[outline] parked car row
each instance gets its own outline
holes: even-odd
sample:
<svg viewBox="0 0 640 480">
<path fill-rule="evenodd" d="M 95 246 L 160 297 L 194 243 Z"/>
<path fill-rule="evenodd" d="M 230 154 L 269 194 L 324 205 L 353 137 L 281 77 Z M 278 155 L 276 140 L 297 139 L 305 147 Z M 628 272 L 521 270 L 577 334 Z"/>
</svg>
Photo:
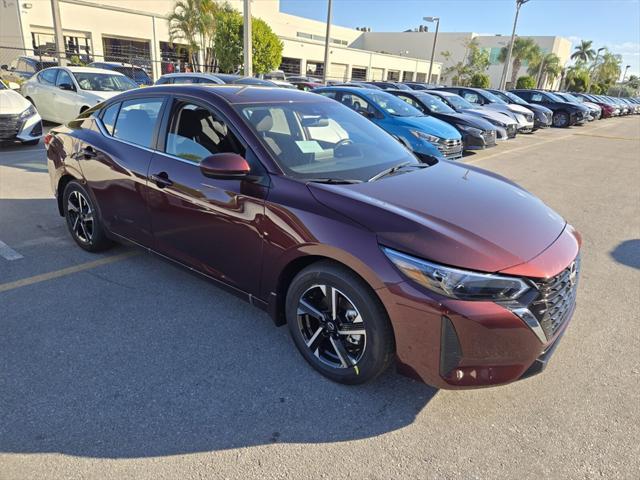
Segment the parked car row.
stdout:
<svg viewBox="0 0 640 480">
<path fill-rule="evenodd" d="M 509 383 L 542 372 L 567 327 L 574 309 L 580 268 L 581 236 L 561 216 L 513 182 L 471 165 L 441 160 L 460 156 L 462 127 L 480 142 L 472 128 L 482 132 L 494 125 L 481 116 L 448 108 L 439 98 L 465 99 L 447 90 L 389 90 L 328 86 L 310 92 L 245 85 L 210 86 L 197 83 L 132 89 L 92 106 L 69 124 L 53 128 L 45 140 L 49 175 L 59 210 L 76 245 L 90 252 L 104 251 L 115 242 L 131 242 L 200 274 L 270 314 L 277 325 L 288 325 L 293 342 L 307 362 L 321 374 L 340 383 L 357 384 L 374 379 L 395 362 L 401 371 L 438 388 L 468 388 Z M 499 115 L 519 126 L 509 113 L 475 105 L 467 110 L 481 110 L 487 119 Z"/>
</svg>

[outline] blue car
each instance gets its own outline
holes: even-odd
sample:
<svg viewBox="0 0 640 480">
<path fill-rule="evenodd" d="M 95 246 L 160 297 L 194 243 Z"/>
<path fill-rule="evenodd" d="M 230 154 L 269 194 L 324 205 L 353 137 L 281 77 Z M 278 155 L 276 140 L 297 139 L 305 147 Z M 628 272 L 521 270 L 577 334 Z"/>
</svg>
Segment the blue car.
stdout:
<svg viewBox="0 0 640 480">
<path fill-rule="evenodd" d="M 427 116 L 419 110 L 393 95 L 384 91 L 371 89 L 335 86 L 315 88 L 313 92 L 332 98 L 351 108 L 369 119 L 399 140 L 426 162 L 430 158 L 455 160 L 462 157 L 463 144 L 460 133 L 452 126 L 431 116 Z"/>
</svg>

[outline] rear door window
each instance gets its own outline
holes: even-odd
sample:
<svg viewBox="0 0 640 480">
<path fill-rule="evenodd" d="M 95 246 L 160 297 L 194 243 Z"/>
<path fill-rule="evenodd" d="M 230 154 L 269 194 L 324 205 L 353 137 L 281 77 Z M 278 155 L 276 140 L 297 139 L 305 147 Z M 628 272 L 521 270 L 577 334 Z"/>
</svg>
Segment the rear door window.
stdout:
<svg viewBox="0 0 640 480">
<path fill-rule="evenodd" d="M 474 92 L 464 91 L 462 93 L 463 98 L 471 103 L 477 104 L 481 104 L 482 103 L 480 99 L 478 94 Z"/>
<path fill-rule="evenodd" d="M 535 93 L 531 95 L 531 101 L 535 102 L 539 102 L 543 100 L 543 98 L 542 94 L 538 93 Z"/>
<path fill-rule="evenodd" d="M 39 74 L 38 79 L 42 84 L 49 85 L 55 85 L 57 76 L 60 69 L 46 69 Z"/>
<path fill-rule="evenodd" d="M 161 98 L 148 98 L 146 99 L 136 99 L 123 102 L 117 117 L 113 130 L 113 137 L 145 147 L 151 148 L 155 129 L 164 100 Z"/>
<path fill-rule="evenodd" d="M 198 79 L 194 77 L 175 77 L 173 83 L 176 84 L 192 84 L 197 83 Z"/>
<path fill-rule="evenodd" d="M 101 119 L 103 125 L 109 134 L 113 136 L 113 133 L 116 121 L 121 104 L 117 103 L 112 105 L 111 105 L 104 110 Z"/>
</svg>

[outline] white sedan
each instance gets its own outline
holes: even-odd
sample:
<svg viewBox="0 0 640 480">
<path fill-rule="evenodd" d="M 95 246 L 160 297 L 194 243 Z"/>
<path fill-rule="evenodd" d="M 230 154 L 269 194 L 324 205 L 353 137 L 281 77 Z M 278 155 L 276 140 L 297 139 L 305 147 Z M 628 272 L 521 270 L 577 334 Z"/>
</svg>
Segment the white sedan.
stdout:
<svg viewBox="0 0 640 480">
<path fill-rule="evenodd" d="M 121 73 L 103 69 L 83 67 L 51 67 L 39 72 L 22 85 L 22 95 L 35 105 L 43 119 L 49 121 L 57 123 L 65 123 L 74 119 L 85 110 L 126 90 L 137 88 L 137 84 Z"/>
<path fill-rule="evenodd" d="M 17 88 L 17 85 L 11 82 L 8 86 L 4 82 L 0 81 L 0 141 L 5 142 L 19 141 L 29 145 L 38 143 L 42 133 L 42 121 L 40 116 L 32 104 L 11 88 L 9 86 Z"/>
</svg>

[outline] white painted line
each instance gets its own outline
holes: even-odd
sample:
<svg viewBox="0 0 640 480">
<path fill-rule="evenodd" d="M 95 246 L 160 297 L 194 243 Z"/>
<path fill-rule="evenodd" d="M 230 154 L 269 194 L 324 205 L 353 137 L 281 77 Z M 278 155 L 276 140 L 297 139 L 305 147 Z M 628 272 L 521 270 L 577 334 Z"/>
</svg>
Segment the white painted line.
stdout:
<svg viewBox="0 0 640 480">
<path fill-rule="evenodd" d="M 0 256 L 10 261 L 24 258 L 23 256 L 0 240 Z"/>
</svg>

